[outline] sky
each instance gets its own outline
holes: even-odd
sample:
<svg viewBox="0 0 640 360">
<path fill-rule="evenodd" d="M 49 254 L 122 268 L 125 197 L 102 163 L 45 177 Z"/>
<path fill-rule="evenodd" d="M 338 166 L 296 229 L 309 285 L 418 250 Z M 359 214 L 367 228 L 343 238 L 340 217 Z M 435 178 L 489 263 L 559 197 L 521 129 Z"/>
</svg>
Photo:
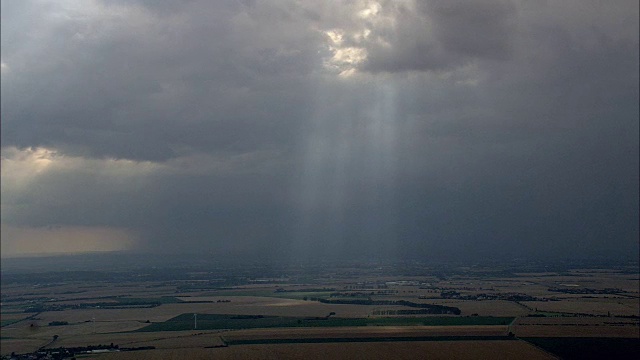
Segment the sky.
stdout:
<svg viewBox="0 0 640 360">
<path fill-rule="evenodd" d="M 639 1 L 386 0 L 231 0 L 227 1 L 75 0 L 1 0 L 1 256 L 116 251 L 165 254 L 191 253 L 217 257 L 291 259 L 380 257 L 396 259 L 443 259 L 460 256 L 474 260 L 490 257 L 535 258 L 608 257 L 614 259 L 637 259 L 639 231 Z"/>
</svg>

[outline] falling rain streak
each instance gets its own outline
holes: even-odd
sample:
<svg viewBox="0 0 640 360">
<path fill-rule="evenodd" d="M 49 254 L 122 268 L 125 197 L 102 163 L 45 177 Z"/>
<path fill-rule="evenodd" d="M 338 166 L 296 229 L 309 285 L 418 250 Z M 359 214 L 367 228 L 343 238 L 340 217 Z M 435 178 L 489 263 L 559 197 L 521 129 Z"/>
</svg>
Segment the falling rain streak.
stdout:
<svg viewBox="0 0 640 360">
<path fill-rule="evenodd" d="M 374 249 L 377 254 L 383 245 L 387 254 L 392 251 L 396 210 L 396 198 L 393 190 L 395 186 L 397 151 L 396 87 L 392 81 L 382 78 L 371 81 L 368 87 L 355 89 L 348 83 L 341 84 L 343 92 L 359 91 L 362 95 L 354 101 L 345 101 L 339 94 L 319 91 L 315 113 L 311 120 L 302 144 L 303 154 L 299 183 L 294 188 L 298 206 L 299 220 L 292 238 L 295 256 L 309 257 L 336 252 L 350 253 L 348 246 L 350 237 L 365 238 L 363 254 Z M 372 107 L 362 100 L 370 97 L 377 99 Z"/>
</svg>

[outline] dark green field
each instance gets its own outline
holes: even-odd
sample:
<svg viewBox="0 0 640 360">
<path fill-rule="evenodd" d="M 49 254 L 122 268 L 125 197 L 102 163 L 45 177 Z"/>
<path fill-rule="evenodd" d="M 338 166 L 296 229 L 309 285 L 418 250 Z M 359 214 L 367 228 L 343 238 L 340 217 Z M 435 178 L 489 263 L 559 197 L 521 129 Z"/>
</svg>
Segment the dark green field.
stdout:
<svg viewBox="0 0 640 360">
<path fill-rule="evenodd" d="M 441 326 L 464 325 L 506 325 L 513 321 L 513 317 L 391 317 L 369 318 L 340 318 L 332 317 L 322 318 L 266 316 L 254 315 L 197 314 L 197 329 L 204 330 L 229 329 L 272 328 L 281 327 L 333 327 L 356 326 L 409 326 L 414 325 Z M 144 332 L 159 331 L 169 331 L 190 330 L 194 329 L 194 321 L 193 314 L 183 314 L 161 323 L 154 323 L 139 330 Z"/>
<path fill-rule="evenodd" d="M 170 296 L 163 296 L 161 297 L 138 298 L 126 297 L 120 297 L 115 299 L 119 305 L 129 305 L 152 304 L 163 304 L 180 303 L 186 301 Z"/>
</svg>

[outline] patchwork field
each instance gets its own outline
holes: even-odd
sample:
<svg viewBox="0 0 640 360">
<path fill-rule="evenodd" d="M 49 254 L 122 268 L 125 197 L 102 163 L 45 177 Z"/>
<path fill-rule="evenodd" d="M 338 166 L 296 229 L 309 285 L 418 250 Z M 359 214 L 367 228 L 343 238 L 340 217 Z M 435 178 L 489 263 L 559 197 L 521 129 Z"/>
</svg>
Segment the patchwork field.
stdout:
<svg viewBox="0 0 640 360">
<path fill-rule="evenodd" d="M 47 275 L 47 280 L 3 282 L 0 315 L 2 323 L 1 354 L 26 353 L 58 348 L 78 348 L 102 345 L 108 353 L 90 356 L 102 359 L 157 358 L 206 358 L 214 355 L 218 358 L 295 358 L 304 353 L 306 358 L 368 358 L 366 354 L 376 354 L 376 358 L 452 358 L 553 358 L 549 354 L 520 339 L 544 338 L 571 339 L 575 338 L 612 339 L 608 344 L 623 352 L 634 348 L 633 341 L 640 338 L 638 295 L 638 275 L 626 270 L 611 271 L 582 269 L 557 272 L 495 273 L 486 269 L 468 270 L 412 270 L 426 275 L 387 275 L 383 267 L 372 272 L 363 268 L 339 268 L 329 272 L 320 269 L 311 274 L 287 273 L 274 278 L 242 275 L 229 275 L 225 278 L 212 272 L 185 273 L 173 279 L 138 281 L 121 280 L 136 277 L 118 273 L 118 279 L 93 282 L 73 279 L 74 274 Z M 118 347 L 146 349 L 114 352 Z"/>
</svg>

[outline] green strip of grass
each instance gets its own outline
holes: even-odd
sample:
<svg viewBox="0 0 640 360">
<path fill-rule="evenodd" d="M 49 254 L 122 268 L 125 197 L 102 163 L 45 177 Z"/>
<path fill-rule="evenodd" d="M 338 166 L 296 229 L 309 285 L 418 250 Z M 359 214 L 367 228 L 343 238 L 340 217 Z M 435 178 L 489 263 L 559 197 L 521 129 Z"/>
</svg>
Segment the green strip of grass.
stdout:
<svg viewBox="0 0 640 360">
<path fill-rule="evenodd" d="M 117 302 L 121 305 L 128 305 L 151 304 L 161 304 L 180 303 L 184 301 L 175 297 L 163 296 L 164 297 L 144 298 L 131 298 L 127 297 L 123 298 L 116 298 Z"/>
</svg>

